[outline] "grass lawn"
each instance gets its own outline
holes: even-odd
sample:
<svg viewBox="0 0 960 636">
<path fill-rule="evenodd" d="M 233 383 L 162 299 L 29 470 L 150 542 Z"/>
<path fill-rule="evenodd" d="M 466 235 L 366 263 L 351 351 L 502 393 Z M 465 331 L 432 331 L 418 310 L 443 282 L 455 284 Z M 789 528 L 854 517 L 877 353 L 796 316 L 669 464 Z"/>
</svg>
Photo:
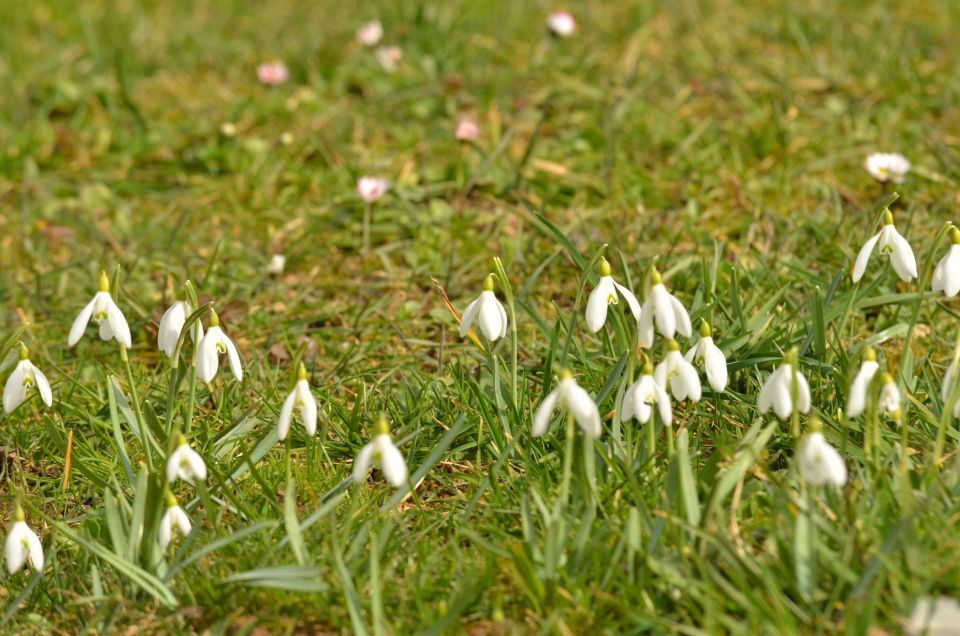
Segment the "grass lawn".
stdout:
<svg viewBox="0 0 960 636">
<path fill-rule="evenodd" d="M 959 596 L 960 435 L 949 411 L 960 390 L 941 386 L 959 334 L 957 300 L 931 290 L 932 269 L 950 246 L 960 176 L 960 4 L 948 1 L 878 2 L 683 0 L 676 2 L 386 2 L 49 0 L 0 5 L 0 382 L 15 371 L 21 340 L 52 386 L 52 407 L 35 394 L 0 421 L 0 519 L 6 536 L 18 506 L 44 546 L 43 573 L 28 568 L 0 580 L 0 633 L 457 634 L 833 634 L 899 634 L 920 597 Z M 672 425 L 623 418 L 626 388 L 670 352 L 661 331 L 647 348 L 623 297 L 594 334 L 584 317 L 606 257 L 617 282 L 650 299 L 656 271 L 691 316 L 692 337 L 677 335 L 681 354 L 697 343 L 704 320 L 727 359 L 728 384 L 714 390 L 698 364 L 703 397 L 672 402 Z M 215 319 L 240 350 L 242 381 L 222 358 L 216 378 L 205 383 L 186 327 L 172 359 L 157 349 L 158 324 L 189 279 L 190 316 L 209 333 Z M 595 440 L 560 414 L 544 436 L 532 436 L 534 414 L 567 370 L 598 405 L 602 431 Z M 860 247 L 879 230 L 886 205 L 916 255 L 918 278 L 904 283 L 877 248 L 858 284 L 850 272 Z M 132 334 L 128 353 L 89 327 L 75 346 L 66 344 L 75 317 L 97 292 L 101 270 Z M 812 395 L 810 413 L 759 412 L 763 382 L 793 348 Z M 850 474 L 843 486 L 817 486 L 798 469 L 799 438 L 818 423 Z M 391 487 L 381 469 L 353 484 L 354 458 L 375 434 L 381 413 L 409 470 L 408 478 Z M 505 335 L 491 343 L 479 328 L 460 338 L 458 320 L 490 274 L 509 321 Z M 313 437 L 295 416 L 286 441 L 278 440 L 278 418 L 302 364 L 319 412 Z M 207 466 L 207 480 L 168 484 L 164 465 L 182 433 Z M 846 417 L 848 396 L 869 345 L 880 364 L 864 416 Z M 876 151 L 903 152 L 913 165 L 902 184 L 877 182 L 863 164 Z M 170 492 L 193 527 L 163 551 L 156 543 Z M 401 56 L 357 42 L 356 29 L 376 18 Z M 578 27 L 569 39 L 549 36 L 545 19 L 559 7 L 572 12 Z M 362 175 L 389 179 L 387 195 L 366 205 L 355 190 Z M 902 406 L 892 415 L 877 407 L 884 372 L 890 373 Z M 258 82 L 257 65 L 284 61 L 290 78 L 274 86 Z M 461 142 L 453 134 L 462 118 L 478 123 L 477 139 Z M 800 381 L 789 380 L 781 399 L 801 399 Z M 267 271 L 274 254 L 287 257 L 282 274 Z"/>
</svg>

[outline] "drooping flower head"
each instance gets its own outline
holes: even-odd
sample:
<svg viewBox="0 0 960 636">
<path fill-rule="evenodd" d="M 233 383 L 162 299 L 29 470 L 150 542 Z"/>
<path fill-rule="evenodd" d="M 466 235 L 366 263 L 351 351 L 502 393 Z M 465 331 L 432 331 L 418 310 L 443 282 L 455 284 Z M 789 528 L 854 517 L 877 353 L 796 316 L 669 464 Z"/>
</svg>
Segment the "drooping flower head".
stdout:
<svg viewBox="0 0 960 636">
<path fill-rule="evenodd" d="M 884 373 L 881 379 L 881 388 L 879 396 L 878 406 L 880 412 L 889 415 L 895 420 L 899 420 L 901 413 L 901 393 L 892 375 L 888 373 Z"/>
<path fill-rule="evenodd" d="M 364 46 L 369 47 L 375 47 L 380 41 L 384 34 L 383 26 L 379 20 L 374 20 L 364 24 L 357 30 L 356 35 L 357 40 Z"/>
<path fill-rule="evenodd" d="M 561 38 L 567 38 L 572 36 L 576 29 L 576 22 L 572 15 L 565 11 L 558 10 L 551 13 L 547 19 L 547 26 L 550 33 L 555 36 Z"/>
<path fill-rule="evenodd" d="M 783 421 L 792 415 L 795 408 L 802 414 L 808 413 L 811 407 L 811 396 L 809 386 L 806 379 L 798 367 L 798 350 L 794 348 L 787 352 L 784 360 L 768 378 L 762 388 L 758 397 L 758 409 L 762 415 L 772 408 L 777 416 Z M 794 400 L 794 394 L 793 390 L 794 380 L 796 384 L 796 404 Z"/>
<path fill-rule="evenodd" d="M 308 436 L 313 436 L 316 430 L 317 412 L 317 403 L 309 387 L 306 368 L 301 361 L 298 373 L 298 378 L 295 386 L 282 405 L 278 425 L 279 440 L 283 441 L 286 437 L 295 411 L 299 414 L 300 420 Z"/>
<path fill-rule="evenodd" d="M 372 466 L 376 465 L 380 470 L 389 484 L 394 487 L 401 487 L 407 480 L 407 467 L 403 456 L 392 441 L 386 417 L 382 414 L 378 420 L 376 436 L 362 448 L 355 459 L 352 474 L 354 483 L 362 483 L 367 477 Z"/>
<path fill-rule="evenodd" d="M 850 418 L 858 417 L 865 411 L 869 387 L 872 380 L 879 368 L 875 351 L 868 346 L 864 353 L 863 360 L 860 368 L 851 385 L 846 411 L 846 416 Z"/>
<path fill-rule="evenodd" d="M 894 225 L 892 213 L 888 209 L 884 211 L 883 222 L 883 228 L 863 245 L 856 259 L 852 273 L 852 279 L 855 284 L 861 280 L 874 248 L 879 244 L 879 253 L 887 257 L 898 276 L 906 283 L 917 277 L 917 266 L 915 256 L 911 247 L 904 237 L 899 234 Z"/>
<path fill-rule="evenodd" d="M 286 82 L 289 78 L 289 71 L 283 62 L 275 61 L 276 62 L 264 63 L 257 66 L 257 75 L 260 82 L 265 85 L 272 86 L 278 85 Z"/>
<path fill-rule="evenodd" d="M 677 298 L 668 292 L 662 281 L 659 271 L 655 268 L 651 272 L 651 288 L 644 302 L 639 321 L 639 340 L 642 346 L 648 348 L 652 347 L 655 335 L 654 328 L 667 338 L 672 340 L 677 332 L 686 337 L 690 337 L 693 333 L 689 314 Z"/>
<path fill-rule="evenodd" d="M 219 367 L 219 357 L 223 354 L 227 355 L 231 370 L 237 381 L 242 381 L 242 368 L 238 351 L 234 343 L 221 329 L 219 318 L 212 306 L 210 312 L 210 327 L 198 346 L 196 364 L 197 377 L 205 383 L 211 382 L 217 374 Z"/>
<path fill-rule="evenodd" d="M 666 356 L 655 368 L 654 377 L 659 385 L 670 391 L 676 401 L 682 401 L 689 398 L 693 402 L 699 401 L 702 394 L 702 387 L 696 370 L 691 363 L 687 361 L 680 352 L 679 344 L 671 338 L 667 343 L 668 350 Z"/>
<path fill-rule="evenodd" d="M 880 182 L 886 182 L 901 183 L 911 168 L 911 164 L 903 155 L 896 153 L 872 153 L 866 158 L 865 166 L 870 175 Z"/>
<path fill-rule="evenodd" d="M 604 325 L 607 317 L 609 304 L 618 304 L 619 295 L 623 297 L 626 301 L 634 318 L 639 321 L 641 317 L 641 308 L 635 296 L 629 289 L 618 283 L 613 279 L 609 262 L 601 257 L 599 265 L 600 280 L 589 296 L 586 309 L 586 322 L 589 330 L 593 333 L 598 332 Z"/>
<path fill-rule="evenodd" d="M 847 469 L 842 459 L 836 449 L 828 443 L 820 430 L 819 421 L 815 420 L 812 431 L 805 434 L 799 444 L 795 456 L 801 477 L 808 484 L 814 486 L 830 485 L 841 487 L 847 482 Z"/>
<path fill-rule="evenodd" d="M 594 401 L 585 390 L 578 385 L 569 371 L 564 369 L 560 373 L 560 383 L 543 400 L 534 417 L 532 432 L 534 437 L 543 436 L 547 431 L 552 419 L 553 412 L 558 409 L 570 413 L 586 436 L 594 439 L 599 437 L 602 431 L 600 415 L 597 407 Z"/>
<path fill-rule="evenodd" d="M 960 229 L 952 227 L 950 232 L 951 238 L 951 244 L 946 254 L 938 263 L 934 270 L 932 278 L 932 292 L 943 292 L 946 297 L 951 298 L 957 295 L 960 290 Z"/>
<path fill-rule="evenodd" d="M 207 469 L 201 456 L 188 445 L 185 435 L 179 434 L 176 448 L 169 456 L 166 467 L 167 482 L 171 484 L 178 479 L 182 479 L 193 485 L 197 481 L 205 481 L 207 477 Z"/>
<path fill-rule="evenodd" d="M 173 531 L 178 529 L 182 536 L 188 535 L 192 528 L 191 521 L 185 512 L 178 504 L 176 499 L 172 493 L 167 491 L 167 506 L 164 514 L 161 519 L 158 531 L 158 542 L 162 552 L 166 552 L 173 539 Z"/>
<path fill-rule="evenodd" d="M 28 397 L 31 389 L 36 387 L 41 399 L 48 407 L 52 405 L 52 393 L 50 385 L 46 377 L 41 370 L 34 365 L 29 359 L 29 351 L 24 344 L 20 343 L 19 361 L 7 380 L 3 392 L 3 405 L 5 413 L 10 413 L 20 406 Z"/>
<path fill-rule="evenodd" d="M 35 571 L 42 572 L 44 564 L 44 554 L 40 539 L 25 522 L 25 517 L 21 507 L 18 503 L 15 511 L 13 524 L 11 526 L 5 542 L 5 556 L 8 572 L 12 575 L 29 564 Z"/>
<path fill-rule="evenodd" d="M 166 310 L 160 321 L 158 329 L 158 349 L 168 357 L 172 358 L 176 351 L 176 347 L 187 318 L 193 312 L 193 308 L 187 299 L 176 301 Z M 197 344 L 203 340 L 203 327 L 198 319 L 191 330 L 190 335 Z"/>
<path fill-rule="evenodd" d="M 467 306 L 461 319 L 459 333 L 462 338 L 467 334 L 474 323 L 479 325 L 480 330 L 489 341 L 493 342 L 506 335 L 508 324 L 507 313 L 493 291 L 494 287 L 494 274 L 489 274 L 484 281 L 484 288 L 480 295 Z"/>
<path fill-rule="evenodd" d="M 379 177 L 363 176 L 357 181 L 356 188 L 357 193 L 365 203 L 372 203 L 383 197 L 390 188 L 390 181 Z"/>
<path fill-rule="evenodd" d="M 71 327 L 68 338 L 68 346 L 72 347 L 79 341 L 91 319 L 99 326 L 99 336 L 106 341 L 116 338 L 117 342 L 127 349 L 132 347 L 132 339 L 128 324 L 123 314 L 110 295 L 110 283 L 106 272 L 101 272 L 99 280 L 99 290 L 88 304 L 83 308 Z"/>
<path fill-rule="evenodd" d="M 699 341 L 684 355 L 687 362 L 703 364 L 709 384 L 715 391 L 720 392 L 724 391 L 728 380 L 728 374 L 726 358 L 722 351 L 714 342 L 709 324 L 704 320 L 701 324 Z"/>
<path fill-rule="evenodd" d="M 654 404 L 658 408 L 661 420 L 665 426 L 670 426 L 672 422 L 672 408 L 669 397 L 664 387 L 657 382 L 653 374 L 652 366 L 648 360 L 644 366 L 640 378 L 625 390 L 621 412 L 621 420 L 626 421 L 633 418 L 642 423 L 648 422 L 652 414 Z"/>
</svg>

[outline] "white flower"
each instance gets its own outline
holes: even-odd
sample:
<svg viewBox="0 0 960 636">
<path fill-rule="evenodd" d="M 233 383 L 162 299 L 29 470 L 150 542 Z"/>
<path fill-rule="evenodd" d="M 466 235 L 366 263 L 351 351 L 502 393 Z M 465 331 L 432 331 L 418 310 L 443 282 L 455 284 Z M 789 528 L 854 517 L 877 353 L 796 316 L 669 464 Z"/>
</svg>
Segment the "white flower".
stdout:
<svg viewBox="0 0 960 636">
<path fill-rule="evenodd" d="M 462 141 L 474 141 L 479 137 L 480 131 L 478 124 L 474 120 L 467 118 L 462 118 L 458 123 L 455 130 L 455 139 Z"/>
<path fill-rule="evenodd" d="M 393 46 L 388 47 L 380 47 L 375 50 L 375 56 L 385 71 L 389 72 L 393 72 L 397 69 L 402 57 L 402 51 L 399 47 Z"/>
<path fill-rule="evenodd" d="M 728 381 L 727 361 L 722 351 L 713 341 L 709 325 L 704 320 L 700 330 L 701 336 L 696 345 L 685 354 L 685 360 L 692 363 L 696 361 L 704 365 L 705 370 L 708 381 L 714 391 L 720 392 L 724 391 Z"/>
<path fill-rule="evenodd" d="M 672 409 L 669 397 L 664 388 L 654 379 L 652 367 L 649 362 L 645 365 L 640 379 L 627 388 L 624 394 L 621 412 L 621 420 L 625 421 L 634 418 L 643 423 L 648 422 L 653 411 L 652 406 L 655 403 L 659 410 L 661 420 L 666 427 L 672 423 Z"/>
<path fill-rule="evenodd" d="M 568 371 L 564 370 L 560 375 L 560 383 L 543 400 L 534 416 L 532 433 L 535 438 L 544 435 L 549 428 L 554 410 L 558 408 L 572 414 L 577 423 L 586 435 L 591 438 L 598 438 L 602 432 L 600 415 L 597 406 L 587 392 L 579 386 Z"/>
<path fill-rule="evenodd" d="M 669 390 L 677 402 L 688 398 L 693 402 L 699 401 L 702 394 L 702 389 L 698 374 L 692 364 L 686 360 L 680 352 L 678 343 L 671 339 L 668 343 L 668 352 L 664 358 L 655 368 L 654 375 L 657 384 Z"/>
<path fill-rule="evenodd" d="M 943 380 L 941 390 L 941 397 L 945 406 L 950 397 L 950 392 L 951 386 L 957 371 L 954 359 L 951 359 L 951 361 L 946 370 Z M 952 413 L 953 417 L 960 417 L 960 398 L 954 404 Z"/>
<path fill-rule="evenodd" d="M 5 542 L 5 555 L 8 572 L 14 574 L 29 563 L 37 572 L 42 572 L 44 564 L 44 554 L 40 539 L 29 527 L 26 523 L 22 509 L 18 505 L 15 514 L 15 518 Z"/>
<path fill-rule="evenodd" d="M 955 297 L 960 290 L 960 229 L 953 227 L 951 231 L 952 243 L 946 254 L 938 263 L 934 270 L 932 278 L 932 292 L 943 292 L 947 298 Z"/>
<path fill-rule="evenodd" d="M 278 276 L 282 274 L 285 268 L 286 258 L 283 254 L 274 254 L 267 265 L 266 272 L 271 275 Z"/>
<path fill-rule="evenodd" d="M 275 62 L 261 64 L 257 66 L 257 73 L 259 81 L 265 85 L 272 86 L 281 84 L 285 82 L 289 79 L 289 73 L 287 68 L 283 62 L 277 61 Z"/>
<path fill-rule="evenodd" d="M 811 396 L 808 382 L 798 368 L 794 374 L 793 369 L 796 364 L 797 356 L 796 350 L 792 349 L 787 355 L 784 360 L 768 378 L 761 389 L 758 399 L 758 408 L 761 414 L 765 414 L 772 407 L 776 415 L 781 419 L 789 418 L 794 410 L 794 405 L 792 393 L 792 378 L 796 378 L 797 390 L 797 408 L 799 412 L 804 414 L 809 412 L 811 405 Z"/>
<path fill-rule="evenodd" d="M 890 415 L 898 420 L 900 414 L 901 396 L 900 391 L 893 378 L 889 373 L 885 373 L 882 378 L 882 384 L 878 404 L 880 412 Z"/>
<path fill-rule="evenodd" d="M 237 381 L 242 381 L 242 370 L 241 363 L 237 349 L 232 340 L 224 333 L 219 325 L 219 319 L 215 311 L 211 310 L 210 328 L 198 346 L 196 362 L 197 376 L 205 383 L 210 383 L 217 374 L 219 366 L 219 355 L 227 354 L 231 370 Z"/>
<path fill-rule="evenodd" d="M 92 318 L 99 326 L 99 335 L 104 341 L 116 338 L 117 342 L 128 349 L 133 345 L 128 324 L 121 311 L 110 296 L 109 289 L 109 280 L 105 272 L 101 272 L 99 283 L 99 290 L 88 304 L 83 308 L 71 327 L 68 338 L 68 346 L 72 347 L 79 341 Z"/>
<path fill-rule="evenodd" d="M 870 175 L 881 182 L 886 182 L 901 183 L 911 167 L 910 163 L 903 155 L 896 153 L 872 153 L 866 158 L 865 166 Z"/>
<path fill-rule="evenodd" d="M 505 309 L 493 292 L 494 278 L 491 273 L 485 280 L 484 289 L 478 297 L 467 306 L 461 319 L 459 333 L 461 337 L 465 336 L 474 322 L 478 323 L 481 331 L 488 340 L 493 342 L 507 334 L 508 321 Z"/>
<path fill-rule="evenodd" d="M 176 500 L 172 494 L 168 492 L 168 504 L 165 512 L 161 519 L 158 532 L 158 540 L 162 552 L 166 551 L 172 540 L 174 529 L 178 529 L 181 535 L 185 536 L 189 534 L 192 528 L 191 521 L 183 509 L 177 504 Z"/>
<path fill-rule="evenodd" d="M 863 246 L 857 256 L 852 273 L 852 279 L 854 283 L 859 282 L 863 275 L 874 247 L 879 243 L 879 253 L 888 256 L 891 264 L 897 274 L 904 282 L 908 282 L 917 277 L 917 265 L 913 251 L 906 239 L 898 233 L 893 224 L 893 217 L 888 209 L 884 214 L 884 225 L 880 232 L 869 239 Z"/>
<path fill-rule="evenodd" d="M 659 272 L 654 268 L 651 275 L 651 288 L 644 302 L 639 321 L 639 340 L 642 346 L 648 348 L 653 345 L 654 337 L 654 326 L 665 338 L 672 339 L 677 332 L 686 337 L 690 337 L 692 333 L 692 328 L 689 316 L 686 310 L 676 297 L 669 293 L 662 283 Z"/>
<path fill-rule="evenodd" d="M 801 478 L 807 483 L 813 486 L 829 485 L 842 486 L 847 482 L 847 469 L 837 450 L 827 442 L 822 433 L 816 431 L 808 433 L 801 439 L 796 454 L 796 458 Z"/>
<path fill-rule="evenodd" d="M 576 29 L 576 22 L 572 15 L 564 11 L 554 11 L 548 17 L 547 22 L 547 26 L 550 32 L 558 37 L 565 38 L 572 36 Z"/>
<path fill-rule="evenodd" d="M 586 308 L 586 320 L 588 328 L 592 333 L 596 333 L 605 325 L 609 304 L 618 304 L 618 293 L 626 300 L 635 319 L 640 321 L 641 315 L 640 306 L 634 294 L 627 288 L 615 282 L 611 275 L 611 266 L 605 258 L 601 258 L 599 266 L 601 276 L 597 285 L 592 291 L 589 296 Z"/>
<path fill-rule="evenodd" d="M 166 465 L 167 482 L 172 484 L 178 479 L 182 479 L 193 485 L 197 481 L 205 481 L 207 477 L 207 469 L 201 456 L 189 446 L 185 437 L 181 434 L 178 439 L 178 444 L 174 452 L 170 454 Z"/>
<path fill-rule="evenodd" d="M 860 368 L 851 385 L 846 412 L 847 418 L 853 418 L 857 417 L 863 413 L 866 407 L 866 403 L 869 386 L 874 376 L 879 369 L 879 365 L 876 360 L 876 356 L 874 352 L 871 348 L 867 348 Z"/>
<path fill-rule="evenodd" d="M 173 357 L 179 338 L 187 317 L 191 314 L 193 310 L 189 302 L 185 301 L 177 301 L 166 310 L 160 321 L 158 329 L 158 349 L 169 357 Z M 192 335 L 199 343 L 203 338 L 203 327 L 197 320 Z"/>
<path fill-rule="evenodd" d="M 401 487 L 407 480 L 407 467 L 403 456 L 393 443 L 389 433 L 386 418 L 381 416 L 377 428 L 377 432 L 372 441 L 365 445 L 358 454 L 354 462 L 352 474 L 354 482 L 361 483 L 366 479 L 372 465 L 376 465 L 381 471 L 389 484 L 395 487 Z"/>
<path fill-rule="evenodd" d="M 46 377 L 28 358 L 29 352 L 25 345 L 20 344 L 20 360 L 8 378 L 4 387 L 3 396 L 3 405 L 5 413 L 10 413 L 20 406 L 27 398 L 29 389 L 36 386 L 42 400 L 48 407 L 52 405 L 52 393 L 50 385 Z"/>
<path fill-rule="evenodd" d="M 390 188 L 390 182 L 383 178 L 367 176 L 363 176 L 357 181 L 356 188 L 357 193 L 365 203 L 372 203 L 383 197 Z"/>
<path fill-rule="evenodd" d="M 358 41 L 363 45 L 369 47 L 373 47 L 377 45 L 383 37 L 384 31 L 381 23 L 378 19 L 364 24 L 357 30 L 356 35 Z"/>
<path fill-rule="evenodd" d="M 300 419 L 308 436 L 313 436 L 316 430 L 317 410 L 317 403 L 308 385 L 306 368 L 301 362 L 298 374 L 298 380 L 294 388 L 285 400 L 281 409 L 278 425 L 279 440 L 283 441 L 287 436 L 295 408 L 299 414 Z"/>
<path fill-rule="evenodd" d="M 921 597 L 918 601 L 905 626 L 906 633 L 910 636 L 956 636 L 960 631 L 960 602 L 950 597 L 942 596 L 937 598 Z"/>
</svg>

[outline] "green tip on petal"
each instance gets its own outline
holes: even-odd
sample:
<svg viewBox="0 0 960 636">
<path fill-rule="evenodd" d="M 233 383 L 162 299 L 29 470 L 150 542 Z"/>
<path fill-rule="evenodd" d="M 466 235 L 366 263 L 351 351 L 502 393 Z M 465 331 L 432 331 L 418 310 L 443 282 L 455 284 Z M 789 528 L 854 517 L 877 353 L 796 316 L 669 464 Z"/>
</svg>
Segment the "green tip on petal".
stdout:
<svg viewBox="0 0 960 636">
<path fill-rule="evenodd" d="M 811 432 L 820 432 L 823 428 L 821 420 L 815 415 L 810 418 L 808 426 Z"/>
<path fill-rule="evenodd" d="M 642 369 L 643 375 L 653 375 L 653 366 L 651 362 L 647 360 L 644 365 Z"/>
<path fill-rule="evenodd" d="M 876 362 L 877 358 L 874 348 L 867 346 L 864 352 L 864 361 L 871 361 Z"/>
<path fill-rule="evenodd" d="M 376 426 L 376 434 L 378 435 L 385 434 L 389 435 L 389 426 L 387 418 L 385 414 L 381 413 L 378 418 Z"/>
<path fill-rule="evenodd" d="M 610 276 L 612 272 L 610 264 L 605 257 L 601 257 L 599 264 L 599 271 L 601 276 Z"/>
<path fill-rule="evenodd" d="M 177 437 L 177 447 L 187 445 L 187 440 L 184 434 L 183 433 L 179 433 Z"/>
<path fill-rule="evenodd" d="M 893 216 L 888 208 L 884 210 L 883 221 L 884 225 L 893 225 L 894 221 L 893 220 Z"/>
<path fill-rule="evenodd" d="M 483 286 L 484 291 L 493 291 L 494 287 L 494 275 L 495 274 L 491 273 L 485 278 Z"/>
<path fill-rule="evenodd" d="M 15 521 L 21 522 L 25 521 L 25 515 L 22 507 L 18 502 L 15 509 L 14 517 Z"/>
<path fill-rule="evenodd" d="M 300 362 L 298 373 L 298 380 L 306 380 L 308 376 L 307 371 L 303 363 L 304 362 Z"/>
<path fill-rule="evenodd" d="M 110 288 L 110 282 L 107 274 L 105 271 L 101 271 L 98 281 L 98 287 L 100 292 L 109 292 Z"/>
<path fill-rule="evenodd" d="M 219 316 L 212 306 L 210 309 L 210 318 L 209 327 L 216 327 L 220 325 Z"/>
<path fill-rule="evenodd" d="M 19 360 L 25 360 L 29 358 L 29 350 L 23 342 L 19 342 Z"/>
<path fill-rule="evenodd" d="M 709 323 L 705 320 L 702 320 L 700 328 L 700 334 L 702 338 L 711 337 L 712 333 Z"/>
<path fill-rule="evenodd" d="M 167 491 L 166 495 L 166 499 L 167 507 L 170 508 L 174 507 L 178 505 L 178 503 L 175 497 L 171 491 Z"/>
<path fill-rule="evenodd" d="M 675 339 L 669 339 L 667 342 L 667 347 L 669 351 L 677 351 L 681 350 L 679 345 Z"/>
<path fill-rule="evenodd" d="M 960 244 L 960 230 L 955 226 L 951 228 L 951 240 L 954 245 Z"/>
<path fill-rule="evenodd" d="M 570 370 L 562 367 L 559 371 L 559 376 L 561 380 L 565 380 L 572 379 L 573 375 Z"/>
<path fill-rule="evenodd" d="M 651 284 L 655 285 L 657 284 L 661 284 L 662 280 L 661 274 L 656 267 L 652 267 L 650 276 L 651 278 Z"/>
</svg>

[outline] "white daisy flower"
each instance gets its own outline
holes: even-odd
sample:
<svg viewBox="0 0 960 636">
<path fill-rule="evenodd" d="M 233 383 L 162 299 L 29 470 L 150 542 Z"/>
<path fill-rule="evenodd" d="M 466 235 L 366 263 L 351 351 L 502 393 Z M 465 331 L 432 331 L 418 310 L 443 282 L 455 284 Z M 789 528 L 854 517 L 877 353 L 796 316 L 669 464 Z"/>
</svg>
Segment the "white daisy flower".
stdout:
<svg viewBox="0 0 960 636">
<path fill-rule="evenodd" d="M 866 158 L 865 166 L 870 175 L 880 182 L 886 182 L 901 183 L 911 168 L 911 164 L 903 155 L 896 153 L 872 153 Z"/>
</svg>

